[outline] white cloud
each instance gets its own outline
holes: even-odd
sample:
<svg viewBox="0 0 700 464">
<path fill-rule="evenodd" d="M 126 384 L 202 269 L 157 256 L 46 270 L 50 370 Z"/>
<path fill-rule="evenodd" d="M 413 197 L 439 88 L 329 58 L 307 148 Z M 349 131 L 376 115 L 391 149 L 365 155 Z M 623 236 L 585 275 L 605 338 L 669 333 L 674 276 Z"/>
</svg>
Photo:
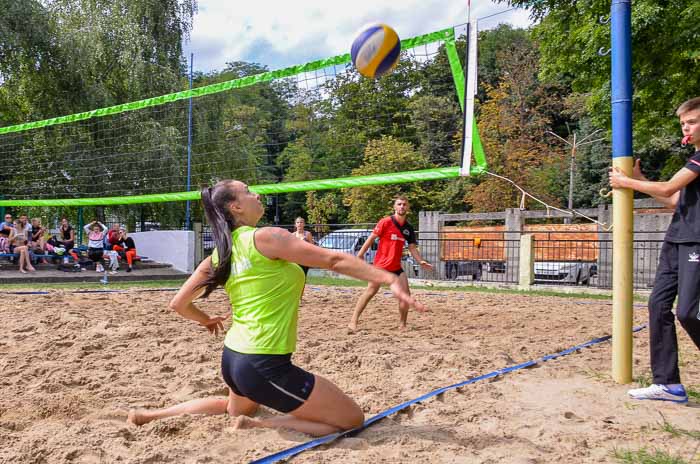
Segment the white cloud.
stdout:
<svg viewBox="0 0 700 464">
<path fill-rule="evenodd" d="M 224 68 L 227 61 L 256 61 L 274 69 L 348 52 L 356 31 L 364 24 L 375 21 L 387 23 L 396 29 L 400 37 L 410 37 L 466 22 L 467 8 L 465 0 L 355 0 L 351 1 L 307 0 L 265 0 L 238 2 L 227 0 L 199 0 L 199 12 L 195 17 L 190 42 L 184 45 L 186 56 L 194 52 L 194 70 L 207 72 Z M 480 29 L 490 28 L 504 22 L 523 28 L 531 24 L 525 10 L 515 10 L 485 20 L 480 23 Z M 473 0 L 471 15 L 478 18 L 507 10 L 507 5 L 483 0 Z"/>
</svg>

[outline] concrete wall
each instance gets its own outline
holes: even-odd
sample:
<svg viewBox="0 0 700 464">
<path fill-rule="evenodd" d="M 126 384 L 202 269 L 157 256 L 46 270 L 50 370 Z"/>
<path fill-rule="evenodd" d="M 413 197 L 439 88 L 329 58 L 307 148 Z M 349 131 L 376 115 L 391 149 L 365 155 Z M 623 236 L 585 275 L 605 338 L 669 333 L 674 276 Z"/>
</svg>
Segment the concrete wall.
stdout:
<svg viewBox="0 0 700 464">
<path fill-rule="evenodd" d="M 136 232 L 128 234 L 134 239 L 137 251 L 140 256 L 145 256 L 152 260 L 157 262 L 171 264 L 174 269 L 184 272 L 192 273 L 194 269 L 195 251 L 195 233 L 192 231 L 150 231 L 148 232 Z"/>
</svg>

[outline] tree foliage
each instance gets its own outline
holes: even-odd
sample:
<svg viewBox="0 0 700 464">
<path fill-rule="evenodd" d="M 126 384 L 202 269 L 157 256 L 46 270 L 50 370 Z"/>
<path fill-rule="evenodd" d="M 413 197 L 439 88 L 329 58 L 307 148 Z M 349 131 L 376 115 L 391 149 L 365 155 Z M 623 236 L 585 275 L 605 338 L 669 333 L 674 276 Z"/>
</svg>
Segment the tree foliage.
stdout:
<svg viewBox="0 0 700 464">
<path fill-rule="evenodd" d="M 680 133 L 674 111 L 681 102 L 700 94 L 700 75 L 694 71 L 700 63 L 700 36 L 696 19 L 700 16 L 700 3 L 689 0 L 636 0 L 632 5 L 632 73 L 635 151 L 642 153 L 651 164 L 659 164 L 651 156 L 667 157 L 673 146 L 678 144 Z M 538 23 L 532 32 L 541 45 L 541 74 L 546 80 L 560 82 L 564 80 L 570 81 L 574 92 L 586 95 L 590 118 L 597 127 L 610 128 L 610 56 L 600 57 L 597 51 L 610 49 L 610 25 L 604 22 L 610 15 L 610 1 L 596 0 L 572 2 L 563 0 L 498 0 L 502 3 L 529 8 Z M 663 145 L 663 150 L 648 150 L 648 147 Z"/>
<path fill-rule="evenodd" d="M 426 57 L 404 51 L 397 69 L 381 79 L 366 79 L 349 67 L 327 80 L 310 77 L 277 80 L 193 99 L 191 189 L 230 176 L 251 184 L 331 178 L 458 165 L 463 120 L 444 46 Z M 0 0 L 0 126 L 103 107 L 184 89 L 187 85 L 182 49 L 197 8 L 197 0 Z M 608 14 L 609 1 L 501 0 L 509 4 L 529 7 L 538 23 L 530 31 L 504 25 L 479 33 L 479 82 L 476 110 L 490 172 L 510 179 L 546 202 L 562 206 L 568 193 L 568 147 L 546 133 L 550 130 L 567 139 L 574 130 L 580 138 L 609 125 L 609 59 L 597 56 L 597 49 L 609 47 L 609 27 L 597 21 Z M 14 194 L 53 193 L 65 196 L 102 196 L 106 191 L 126 195 L 186 189 L 188 101 L 181 101 L 160 107 L 19 134 L 8 143 L 15 168 L 0 173 L 0 184 Z M 700 76 L 694 71 L 700 57 L 695 19 L 700 12 L 697 2 L 639 0 L 633 4 L 635 147 L 652 179 L 670 177 L 686 153 L 678 147 L 678 129 L 672 113 L 678 103 L 700 93 Z M 520 205 L 520 193 L 507 181 L 491 175 L 440 182 L 393 185 L 348 190 L 281 194 L 268 198 L 267 222 L 291 223 L 299 215 L 318 223 L 373 222 L 390 211 L 391 199 L 398 193 L 408 194 L 413 210 L 434 209 L 450 212 L 499 210 Z M 600 201 L 596 191 L 605 184 L 610 144 L 602 143 L 581 148 L 577 154 L 574 196 L 576 207 L 593 206 Z M 195 76 L 195 88 L 268 71 L 264 65 L 231 60 L 223 70 Z M 145 205 L 140 211 L 181 223 L 183 209 L 162 205 Z M 462 36 L 457 41 L 458 55 L 463 58 L 467 44 Z M 121 163 L 128 165 L 129 175 L 125 175 Z"/>
<path fill-rule="evenodd" d="M 350 222 L 366 223 L 375 221 L 379 218 L 391 212 L 392 200 L 401 193 L 409 198 L 412 210 L 416 212 L 425 207 L 432 204 L 431 193 L 422 183 L 407 183 L 405 184 L 383 185 L 349 189 L 344 191 L 343 198 L 344 204 L 350 208 L 349 217 Z M 427 157 L 417 152 L 411 144 L 399 141 L 390 136 L 383 136 L 382 138 L 368 142 L 364 155 L 363 164 L 352 172 L 353 175 L 360 176 L 391 172 L 397 172 L 424 169 L 431 167 L 430 163 Z"/>
</svg>

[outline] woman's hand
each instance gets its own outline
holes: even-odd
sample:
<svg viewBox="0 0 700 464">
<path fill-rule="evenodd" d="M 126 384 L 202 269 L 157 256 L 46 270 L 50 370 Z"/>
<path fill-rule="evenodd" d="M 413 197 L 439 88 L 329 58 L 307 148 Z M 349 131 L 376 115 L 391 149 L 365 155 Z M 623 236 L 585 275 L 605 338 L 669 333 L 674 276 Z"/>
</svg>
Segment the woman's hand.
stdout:
<svg viewBox="0 0 700 464">
<path fill-rule="evenodd" d="M 423 312 L 427 311 L 427 308 L 408 293 L 404 289 L 401 285 L 398 278 L 395 278 L 389 287 L 394 297 L 403 302 L 414 308 L 419 312 Z"/>
<path fill-rule="evenodd" d="M 611 167 L 609 173 L 609 183 L 612 188 L 626 188 L 626 181 L 630 178 L 625 175 L 620 168 L 616 167 Z"/>
<path fill-rule="evenodd" d="M 203 326 L 206 327 L 210 334 L 217 336 L 219 335 L 219 331 L 224 332 L 223 322 L 230 317 L 230 313 L 225 316 L 210 317 L 207 321 L 199 323 Z"/>
</svg>

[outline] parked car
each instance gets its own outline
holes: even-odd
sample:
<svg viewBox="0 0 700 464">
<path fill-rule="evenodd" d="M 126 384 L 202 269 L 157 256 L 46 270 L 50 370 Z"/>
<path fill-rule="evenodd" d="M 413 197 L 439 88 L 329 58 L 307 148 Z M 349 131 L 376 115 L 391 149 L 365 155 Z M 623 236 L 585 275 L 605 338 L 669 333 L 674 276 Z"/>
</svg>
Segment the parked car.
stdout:
<svg viewBox="0 0 700 464">
<path fill-rule="evenodd" d="M 470 276 L 472 280 L 481 280 L 484 268 L 484 263 L 477 261 L 448 261 L 446 264 L 446 276 L 448 279 L 455 280 L 460 276 Z"/>
<path fill-rule="evenodd" d="M 357 254 L 372 232 L 372 229 L 341 229 L 332 232 L 320 239 L 319 244 L 321 247 L 351 254 Z M 365 260 L 370 263 L 373 262 L 376 253 L 378 241 L 375 241 L 371 248 L 365 255 Z"/>
<path fill-rule="evenodd" d="M 503 261 L 492 261 L 484 263 L 484 268 L 485 272 L 500 273 L 505 273 L 506 271 L 506 263 Z"/>
<path fill-rule="evenodd" d="M 319 246 L 330 249 L 356 255 L 373 231 L 370 229 L 341 229 L 332 232 L 320 239 Z M 413 277 L 418 275 L 419 266 L 408 252 L 407 242 L 404 242 L 404 248 L 402 258 L 404 264 L 403 269 L 412 270 Z M 369 263 L 373 263 L 376 253 L 378 247 L 379 239 L 377 239 L 365 255 L 365 260 Z"/>
<path fill-rule="evenodd" d="M 591 277 L 597 273 L 597 267 L 595 263 L 587 262 L 535 262 L 534 269 L 536 283 L 565 283 L 579 285 L 589 285 Z"/>
</svg>

